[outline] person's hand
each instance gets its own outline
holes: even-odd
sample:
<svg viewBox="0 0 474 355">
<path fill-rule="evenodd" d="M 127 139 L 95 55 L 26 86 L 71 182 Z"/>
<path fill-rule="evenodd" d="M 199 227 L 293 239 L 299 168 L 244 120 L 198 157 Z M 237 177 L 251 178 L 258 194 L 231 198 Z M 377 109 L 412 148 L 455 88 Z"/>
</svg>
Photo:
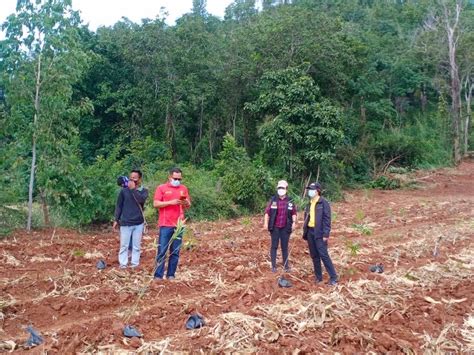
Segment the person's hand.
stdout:
<svg viewBox="0 0 474 355">
<path fill-rule="evenodd" d="M 115 221 L 113 223 L 112 229 L 113 227 L 113 231 L 116 231 L 118 223 L 119 222 Z"/>
<path fill-rule="evenodd" d="M 169 205 L 180 205 L 184 204 L 182 202 L 182 200 L 178 199 L 175 199 L 168 201 Z"/>
<path fill-rule="evenodd" d="M 326 244 L 328 242 L 329 238 L 330 237 L 323 237 L 323 240 Z"/>
<path fill-rule="evenodd" d="M 136 185 L 134 181 L 133 180 L 129 180 L 128 184 L 128 188 L 131 189 L 135 189 L 136 187 Z"/>
</svg>

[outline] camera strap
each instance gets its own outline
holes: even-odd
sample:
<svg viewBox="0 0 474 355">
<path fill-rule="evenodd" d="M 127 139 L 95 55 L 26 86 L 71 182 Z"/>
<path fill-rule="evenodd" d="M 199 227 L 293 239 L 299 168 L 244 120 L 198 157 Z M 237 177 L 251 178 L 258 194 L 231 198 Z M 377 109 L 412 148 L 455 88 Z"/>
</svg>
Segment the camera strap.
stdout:
<svg viewBox="0 0 474 355">
<path fill-rule="evenodd" d="M 143 209 L 139 202 L 137 200 L 133 192 L 133 191 L 130 190 L 130 192 L 132 195 L 140 210 L 141 211 L 144 222 L 144 225 L 143 234 L 146 234 L 147 230 L 147 224 Z"/>
</svg>

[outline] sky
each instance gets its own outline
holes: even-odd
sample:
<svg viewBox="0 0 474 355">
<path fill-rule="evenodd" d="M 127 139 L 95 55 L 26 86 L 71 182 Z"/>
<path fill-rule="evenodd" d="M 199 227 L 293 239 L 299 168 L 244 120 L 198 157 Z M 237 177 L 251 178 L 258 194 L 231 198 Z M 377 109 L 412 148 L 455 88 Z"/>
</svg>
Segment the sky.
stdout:
<svg viewBox="0 0 474 355">
<path fill-rule="evenodd" d="M 144 18 L 154 18 L 160 14 L 160 8 L 164 7 L 168 13 L 167 22 L 169 25 L 173 25 L 175 20 L 191 10 L 192 6 L 192 0 L 72 0 L 73 9 L 81 11 L 81 18 L 85 24 L 89 23 L 89 28 L 94 31 L 100 26 L 110 26 L 117 22 L 123 17 L 128 17 L 131 21 L 139 23 Z M 225 9 L 233 0 L 207 0 L 207 11 L 216 16 L 223 18 Z M 17 0 L 0 0 L 0 23 L 4 22 L 8 16 L 14 12 Z M 0 39 L 4 37 L 0 32 Z"/>
</svg>

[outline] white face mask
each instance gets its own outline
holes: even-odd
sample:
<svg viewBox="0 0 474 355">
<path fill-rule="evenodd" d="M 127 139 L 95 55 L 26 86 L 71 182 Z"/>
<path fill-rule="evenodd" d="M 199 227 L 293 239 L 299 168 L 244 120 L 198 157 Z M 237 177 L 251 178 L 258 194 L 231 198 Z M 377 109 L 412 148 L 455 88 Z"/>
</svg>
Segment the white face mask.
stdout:
<svg viewBox="0 0 474 355">
<path fill-rule="evenodd" d="M 176 180 L 172 178 L 171 181 L 171 185 L 175 187 L 176 187 L 180 186 L 181 182 L 180 180 Z"/>
<path fill-rule="evenodd" d="M 282 197 L 286 195 L 286 190 L 284 189 L 279 189 L 278 188 L 277 193 L 280 197 Z"/>
<path fill-rule="evenodd" d="M 308 190 L 308 195 L 311 199 L 312 198 L 316 196 L 316 190 Z"/>
</svg>

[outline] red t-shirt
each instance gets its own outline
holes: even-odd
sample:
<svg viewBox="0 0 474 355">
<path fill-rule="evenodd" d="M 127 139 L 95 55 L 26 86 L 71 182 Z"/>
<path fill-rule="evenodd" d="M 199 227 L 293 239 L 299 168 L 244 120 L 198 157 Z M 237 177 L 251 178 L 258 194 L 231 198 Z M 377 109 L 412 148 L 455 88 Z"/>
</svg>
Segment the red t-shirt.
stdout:
<svg viewBox="0 0 474 355">
<path fill-rule="evenodd" d="M 169 182 L 158 186 L 155 191 L 154 198 L 155 201 L 169 201 L 174 199 L 178 199 L 182 196 L 185 196 L 190 203 L 190 198 L 188 190 L 186 186 L 180 185 L 174 188 Z M 179 218 L 184 220 L 184 206 L 180 205 L 171 205 L 165 207 L 159 208 L 159 213 L 158 226 L 175 227 Z"/>
</svg>

